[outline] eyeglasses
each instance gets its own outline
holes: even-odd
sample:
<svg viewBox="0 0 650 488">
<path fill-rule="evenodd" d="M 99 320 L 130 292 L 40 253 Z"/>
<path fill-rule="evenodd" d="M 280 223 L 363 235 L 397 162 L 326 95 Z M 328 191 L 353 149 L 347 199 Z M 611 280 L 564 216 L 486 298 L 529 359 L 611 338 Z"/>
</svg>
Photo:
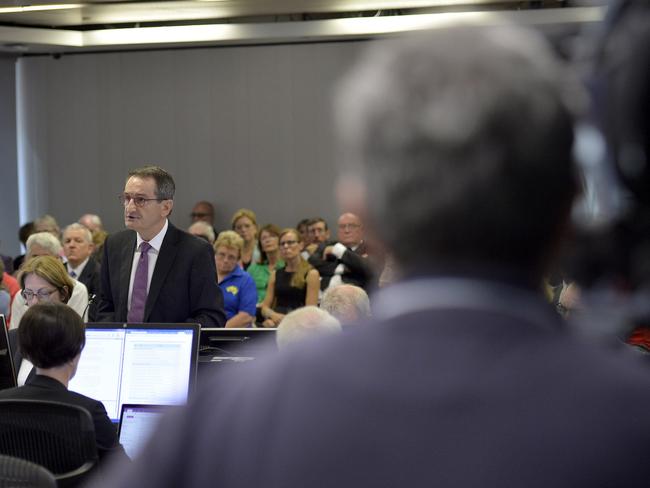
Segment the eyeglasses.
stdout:
<svg viewBox="0 0 650 488">
<path fill-rule="evenodd" d="M 126 207 L 132 200 L 136 207 L 143 207 L 150 201 L 161 201 L 166 199 L 156 198 L 146 198 L 137 196 L 133 196 L 125 193 L 118 195 L 118 199 L 122 205 Z"/>
<path fill-rule="evenodd" d="M 193 218 L 202 218 L 210 216 L 212 216 L 213 215 L 209 213 L 205 213 L 193 212 L 189 215 Z M 137 203 L 136 204 L 137 206 Z"/>
<path fill-rule="evenodd" d="M 339 224 L 338 227 L 341 230 L 347 231 L 348 230 L 354 230 L 362 226 L 359 225 L 361 224 L 348 223 L 350 224 Z"/>
<path fill-rule="evenodd" d="M 288 247 L 297 244 L 298 241 L 296 240 L 290 240 L 286 241 L 280 242 L 280 247 Z"/>
<path fill-rule="evenodd" d="M 49 291 L 45 289 L 41 289 L 34 293 L 32 290 L 25 289 L 21 291 L 21 296 L 27 301 L 29 301 L 36 297 L 40 300 L 48 300 L 50 296 L 54 293 L 58 291 L 58 289 L 56 289 Z"/>
<path fill-rule="evenodd" d="M 227 254 L 222 252 L 216 252 L 216 257 L 222 260 L 227 261 L 236 261 L 239 259 L 238 256 L 234 255 Z"/>
</svg>

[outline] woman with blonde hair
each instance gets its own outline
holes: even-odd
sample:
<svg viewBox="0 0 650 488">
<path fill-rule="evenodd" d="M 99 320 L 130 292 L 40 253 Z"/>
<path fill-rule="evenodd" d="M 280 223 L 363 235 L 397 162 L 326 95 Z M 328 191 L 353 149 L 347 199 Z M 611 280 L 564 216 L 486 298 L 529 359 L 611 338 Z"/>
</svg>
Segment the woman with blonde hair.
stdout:
<svg viewBox="0 0 650 488">
<path fill-rule="evenodd" d="M 285 263 L 285 266 L 273 272 L 269 280 L 266 296 L 261 306 L 261 313 L 264 320 L 262 325 L 266 327 L 277 327 L 286 314 L 291 311 L 306 305 L 317 305 L 320 285 L 320 274 L 301 255 L 304 245 L 301 235 L 296 229 L 290 228 L 283 230 L 280 236 L 280 254 Z"/>
<path fill-rule="evenodd" d="M 69 276 L 63 264 L 59 258 L 52 256 L 46 255 L 32 258 L 24 262 L 18 277 L 21 288 L 12 305 L 12 315 L 10 337 L 10 342 L 15 342 L 15 334 L 23 316 L 27 312 L 28 308 L 39 303 L 59 303 L 66 304 L 78 314 L 81 319 L 85 321 L 88 307 L 88 296 L 86 287 Z M 18 374 L 18 386 L 23 385 L 32 371 L 33 367 L 32 363 L 22 357 L 20 350 L 14 356 L 15 367 Z"/>
<path fill-rule="evenodd" d="M 249 267 L 251 263 L 258 262 L 260 258 L 260 253 L 257 240 L 257 226 L 256 215 L 252 210 L 243 208 L 236 211 L 233 216 L 231 222 L 233 230 L 243 238 L 244 244 L 241 255 L 240 262 L 241 267 L 245 270 Z"/>
<path fill-rule="evenodd" d="M 224 309 L 227 319 L 225 327 L 249 327 L 255 318 L 256 312 L 257 292 L 252 277 L 238 265 L 244 244 L 243 240 L 235 231 L 223 231 L 219 235 L 214 245 L 215 259 L 218 283 L 223 295 Z"/>
<path fill-rule="evenodd" d="M 76 311 L 82 319 L 87 320 L 88 294 L 85 285 L 71 278 L 68 274 L 65 267 L 59 258 L 48 255 L 44 255 L 31 258 L 24 263 L 17 277 L 21 287 L 21 292 L 15 296 L 12 306 L 11 328 L 17 328 L 21 319 L 28 307 L 36 303 L 51 302 L 58 302 L 66 304 Z"/>
</svg>

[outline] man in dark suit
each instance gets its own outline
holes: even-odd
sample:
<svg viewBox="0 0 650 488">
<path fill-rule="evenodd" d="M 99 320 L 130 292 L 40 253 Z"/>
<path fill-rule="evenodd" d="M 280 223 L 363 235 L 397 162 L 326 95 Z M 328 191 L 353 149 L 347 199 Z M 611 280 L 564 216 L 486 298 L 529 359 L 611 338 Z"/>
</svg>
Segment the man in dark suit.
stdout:
<svg viewBox="0 0 650 488">
<path fill-rule="evenodd" d="M 565 73 L 547 44 L 533 33 L 501 24 L 492 28 L 448 27 L 414 38 L 379 42 L 341 86 L 336 113 L 347 159 L 339 193 L 344 208 L 353 209 L 377 233 L 399 264 L 404 278 L 374 297 L 374 326 L 350 328 L 343 335 L 299 346 L 264 364 L 251 364 L 247 372 L 215 377 L 184 411 L 168 421 L 133 467 L 114 474 L 111 487 L 377 487 L 488 487 L 565 488 L 600 486 L 647 488 L 650 470 L 646 452 L 650 442 L 650 370 L 633 351 L 587 343 L 572 334 L 541 292 L 542 281 L 566 228 L 576 185 L 572 161 L 572 118 L 563 93 Z"/>
<path fill-rule="evenodd" d="M 100 277 L 101 267 L 99 262 L 92 256 L 95 248 L 91 231 L 80 223 L 73 223 L 65 228 L 63 234 L 63 250 L 67 260 L 66 266 L 67 270 L 71 277 L 84 284 L 87 288 L 89 305 L 88 312 L 88 319 L 91 323 L 97 320 L 97 304 L 99 296 L 100 286 Z"/>
<path fill-rule="evenodd" d="M 378 274 L 377 270 L 382 268 L 378 256 L 370 257 L 370 249 L 364 238 L 364 231 L 362 221 L 357 215 L 348 212 L 341 215 L 338 220 L 338 241 L 333 242 L 327 241 L 321 243 L 313 254 L 309 256 L 308 262 L 318 270 L 321 278 L 321 290 L 344 283 L 354 285 L 368 290 L 376 286 Z"/>
<path fill-rule="evenodd" d="M 120 199 L 124 206 L 125 222 L 129 229 L 109 236 L 105 242 L 102 264 L 99 321 L 157 322 L 162 323 L 195 322 L 205 327 L 218 327 L 224 325 L 223 298 L 216 279 L 216 271 L 212 248 L 203 240 L 179 230 L 166 219 L 172 211 L 175 186 L 172 176 L 159 167 L 151 166 L 131 171 Z"/>
</svg>

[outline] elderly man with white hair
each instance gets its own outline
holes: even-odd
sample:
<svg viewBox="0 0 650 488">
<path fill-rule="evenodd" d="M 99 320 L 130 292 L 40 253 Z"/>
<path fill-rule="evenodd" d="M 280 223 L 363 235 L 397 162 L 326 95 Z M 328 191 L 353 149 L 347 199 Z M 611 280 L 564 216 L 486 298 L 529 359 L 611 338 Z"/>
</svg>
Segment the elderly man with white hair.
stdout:
<svg viewBox="0 0 650 488">
<path fill-rule="evenodd" d="M 191 234 L 204 239 L 212 245 L 214 244 L 216 236 L 214 229 L 210 224 L 202 220 L 196 220 L 186 231 Z"/>
<path fill-rule="evenodd" d="M 96 302 L 93 298 L 98 297 L 100 290 L 100 286 L 101 266 L 99 262 L 93 255 L 95 248 L 91 231 L 86 227 L 79 223 L 74 223 L 69 225 L 64 229 L 63 236 L 63 248 L 67 261 L 66 267 L 69 275 L 84 284 L 87 289 L 90 303 L 88 316 L 90 321 L 96 321 Z"/>
<path fill-rule="evenodd" d="M 62 250 L 61 244 L 50 232 L 39 232 L 30 236 L 27 241 L 26 246 L 26 255 L 25 264 L 33 257 L 49 255 L 60 258 Z M 74 285 L 71 295 L 67 304 L 73 309 L 85 320 L 87 320 L 88 302 L 88 292 L 86 286 L 82 283 L 71 277 Z M 14 298 L 11 308 L 11 321 L 10 328 L 13 329 L 18 327 L 20 320 L 28 308 L 27 302 L 21 293 L 17 293 Z"/>
<path fill-rule="evenodd" d="M 329 313 L 315 306 L 307 306 L 295 310 L 286 315 L 278 327 L 276 333 L 276 341 L 279 349 L 281 350 L 292 344 L 314 337 L 331 335 L 336 334 L 341 332 L 341 325 L 339 321 Z"/>
<path fill-rule="evenodd" d="M 369 298 L 367 293 L 360 287 L 346 284 L 342 284 L 333 288 L 328 288 L 323 295 L 320 304 L 320 308 L 328 312 L 343 324 L 358 322 L 367 319 L 371 316 Z"/>
</svg>

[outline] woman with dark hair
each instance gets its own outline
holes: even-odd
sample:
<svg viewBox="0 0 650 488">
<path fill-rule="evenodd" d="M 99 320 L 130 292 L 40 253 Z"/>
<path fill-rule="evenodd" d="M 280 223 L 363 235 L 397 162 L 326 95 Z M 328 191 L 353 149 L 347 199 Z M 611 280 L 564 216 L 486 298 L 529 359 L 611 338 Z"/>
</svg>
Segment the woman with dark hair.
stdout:
<svg viewBox="0 0 650 488">
<path fill-rule="evenodd" d="M 101 459 L 105 454 L 118 452 L 125 456 L 122 446 L 118 442 L 116 430 L 110 420 L 102 403 L 77 393 L 68 390 L 68 383 L 75 374 L 82 350 L 85 344 L 85 326 L 80 316 L 69 307 L 61 303 L 51 302 L 31 305 L 21 320 L 18 330 L 18 345 L 23 356 L 33 363 L 36 369 L 36 374 L 28 379 L 24 386 L 0 391 L 0 399 L 27 399 L 51 401 L 80 406 L 88 411 L 93 419 L 98 451 Z"/>
<path fill-rule="evenodd" d="M 266 327 L 277 327 L 286 314 L 291 311 L 306 305 L 317 305 L 320 286 L 320 277 L 318 271 L 311 266 L 301 255 L 304 246 L 301 235 L 296 229 L 289 228 L 283 230 L 279 240 L 281 257 L 286 263 L 284 267 L 273 272 L 269 280 L 266 296 L 261 306 L 261 314 L 264 320 L 262 324 Z"/>
</svg>

